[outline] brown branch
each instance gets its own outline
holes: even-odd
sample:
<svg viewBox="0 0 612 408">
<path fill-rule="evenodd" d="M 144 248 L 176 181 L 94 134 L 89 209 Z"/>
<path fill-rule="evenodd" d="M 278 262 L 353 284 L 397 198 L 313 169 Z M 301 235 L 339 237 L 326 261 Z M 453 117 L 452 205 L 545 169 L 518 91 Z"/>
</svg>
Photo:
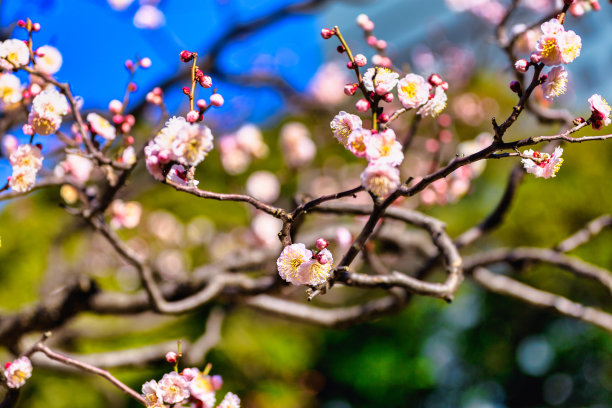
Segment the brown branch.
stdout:
<svg viewBox="0 0 612 408">
<path fill-rule="evenodd" d="M 608 215 L 603 215 L 591 221 L 583 228 L 561 242 L 557 245 L 556 245 L 554 249 L 560 252 L 567 252 L 571 251 L 585 243 L 586 243 L 593 237 L 600 233 L 605 228 L 612 227 L 612 216 Z"/>
</svg>

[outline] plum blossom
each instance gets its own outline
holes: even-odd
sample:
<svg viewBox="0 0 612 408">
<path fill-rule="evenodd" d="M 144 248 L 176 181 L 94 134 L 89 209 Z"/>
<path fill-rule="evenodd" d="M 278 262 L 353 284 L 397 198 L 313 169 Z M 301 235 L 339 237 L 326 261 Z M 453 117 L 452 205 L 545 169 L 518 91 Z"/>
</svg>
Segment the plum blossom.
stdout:
<svg viewBox="0 0 612 408">
<path fill-rule="evenodd" d="M 41 135 L 48 135 L 53 133 L 58 130 L 62 120 L 62 116 L 67 114 L 69 110 L 69 106 L 66 97 L 53 88 L 43 91 L 34 98 L 31 111 L 28 118 L 28 124 L 32 126 L 33 131 Z"/>
<path fill-rule="evenodd" d="M 398 82 L 399 74 L 392 71 L 388 68 L 378 67 L 376 68 L 369 68 L 363 76 L 363 82 L 365 87 L 368 91 L 375 92 L 380 95 L 383 95 L 390 92 L 395 87 Z"/>
<path fill-rule="evenodd" d="M 27 167 L 15 167 L 10 180 L 9 185 L 13 191 L 22 193 L 31 190 L 35 184 L 37 171 L 31 168 Z"/>
<path fill-rule="evenodd" d="M 296 272 L 296 279 L 300 284 L 313 286 L 325 283 L 331 271 L 333 263 L 333 258 L 329 250 L 323 248 L 317 256 L 299 265 Z"/>
<path fill-rule="evenodd" d="M 251 222 L 250 228 L 258 245 L 262 245 L 267 248 L 273 249 L 277 249 L 280 244 L 278 237 L 278 233 L 282 227 L 282 221 L 269 214 L 261 212 L 255 215 L 254 216 Z"/>
<path fill-rule="evenodd" d="M 556 147 L 552 154 L 543 153 L 529 149 L 523 152 L 523 156 L 528 157 L 521 159 L 524 167 L 527 172 L 533 174 L 536 178 L 540 177 L 545 178 L 555 177 L 564 160 L 561 156 L 563 152 L 562 147 Z"/>
<path fill-rule="evenodd" d="M 261 130 L 255 124 L 244 124 L 235 134 L 237 143 L 240 148 L 255 158 L 263 158 L 267 156 L 269 150 L 263 139 Z"/>
<path fill-rule="evenodd" d="M 406 109 L 415 108 L 427 102 L 429 97 L 430 86 L 422 76 L 410 73 L 399 81 L 398 86 L 398 96 L 401 103 Z"/>
<path fill-rule="evenodd" d="M 429 116 L 436 117 L 443 111 L 446 106 L 447 100 L 447 96 L 445 92 L 442 88 L 438 86 L 435 91 L 433 98 L 429 99 L 425 104 L 421 106 L 417 113 L 423 117 Z"/>
<path fill-rule="evenodd" d="M 333 132 L 335 138 L 343 145 L 348 148 L 348 139 L 351 134 L 354 130 L 362 128 L 362 120 L 358 116 L 348 113 L 344 111 L 340 111 L 329 124 Z"/>
<path fill-rule="evenodd" d="M 277 260 L 277 269 L 281 277 L 286 281 L 296 285 L 301 284 L 298 272 L 299 267 L 304 263 L 309 261 L 313 255 L 312 251 L 306 249 L 305 245 L 301 243 L 296 243 L 285 247 Z"/>
<path fill-rule="evenodd" d="M 88 159 L 82 156 L 75 154 L 67 154 L 66 159 L 57 165 L 54 170 L 54 174 L 58 177 L 62 177 L 69 176 L 79 183 L 82 184 L 88 180 L 93 169 L 93 163 Z"/>
<path fill-rule="evenodd" d="M 30 57 L 29 50 L 24 41 L 16 39 L 9 39 L 0 43 L 0 67 L 11 72 L 16 66 L 23 66 L 28 64 Z"/>
<path fill-rule="evenodd" d="M 313 159 L 316 153 L 316 147 L 310 136 L 310 132 L 304 124 L 297 122 L 289 122 L 282 127 L 280 133 L 280 144 L 284 159 L 287 165 L 291 168 L 299 168 L 308 165 Z"/>
<path fill-rule="evenodd" d="M 592 125 L 593 129 L 598 130 L 604 126 L 608 126 L 612 121 L 611 117 L 610 119 L 611 108 L 607 102 L 602 96 L 598 94 L 593 94 L 588 100 L 592 113 Z"/>
<path fill-rule="evenodd" d="M 189 391 L 192 397 L 202 402 L 203 404 L 203 408 L 213 408 L 216 400 L 215 394 L 216 390 L 211 376 L 205 374 L 196 369 L 192 369 L 192 372 L 186 374 L 190 376 L 185 378 L 193 377 L 189 382 Z M 184 369 L 183 373 L 185 373 Z"/>
<path fill-rule="evenodd" d="M 127 146 L 123 151 L 121 155 L 120 160 L 122 162 L 130 165 L 135 163 L 136 161 L 136 154 L 135 150 L 133 146 Z"/>
<path fill-rule="evenodd" d="M 191 124 L 181 128 L 172 143 L 172 152 L 176 158 L 176 160 L 182 164 L 189 166 L 196 166 L 203 161 L 207 154 L 213 147 L 213 137 L 209 128 L 200 124 Z"/>
<path fill-rule="evenodd" d="M 551 101 L 556 97 L 565 93 L 567 90 L 568 72 L 562 67 L 558 66 L 553 68 L 548 72 L 547 77 L 545 81 L 542 85 L 542 89 L 544 98 Z"/>
<path fill-rule="evenodd" d="M 167 175 L 167 180 L 180 186 L 192 188 L 196 188 L 200 181 L 194 179 L 192 174 L 186 170 L 184 166 L 179 164 L 174 164 L 169 171 Z"/>
<path fill-rule="evenodd" d="M 361 158 L 366 157 L 366 153 L 367 147 L 372 137 L 372 132 L 368 129 L 359 128 L 354 130 L 350 135 L 348 141 L 348 149 L 357 157 Z"/>
<path fill-rule="evenodd" d="M 172 404 L 180 403 L 190 397 L 189 386 L 189 382 L 184 377 L 173 371 L 164 375 L 158 384 L 162 399 L 165 403 Z"/>
<path fill-rule="evenodd" d="M 570 30 L 565 32 L 560 43 L 561 61 L 564 64 L 569 64 L 576 58 L 580 55 L 581 47 L 581 37 L 574 32 Z"/>
<path fill-rule="evenodd" d="M 49 45 L 45 45 L 40 47 L 36 50 L 35 67 L 41 72 L 48 75 L 53 75 L 59 71 L 63 63 L 63 59 L 61 54 L 58 49 Z"/>
<path fill-rule="evenodd" d="M 43 156 L 40 149 L 36 146 L 28 144 L 23 144 L 18 147 L 9 157 L 9 161 L 12 167 L 26 167 L 31 168 L 37 171 L 42 167 L 43 160 Z"/>
<path fill-rule="evenodd" d="M 150 4 L 142 4 L 135 14 L 133 18 L 133 23 L 135 27 L 142 29 L 157 29 L 165 24 L 165 14 L 156 7 Z"/>
<path fill-rule="evenodd" d="M 22 89 L 20 81 L 18 77 L 12 74 L 7 73 L 3 74 L 0 74 L 0 109 L 6 109 L 19 102 L 22 100 Z"/>
<path fill-rule="evenodd" d="M 109 208 L 111 215 L 110 225 L 113 229 L 124 228 L 130 229 L 135 227 L 139 224 L 142 212 L 142 206 L 137 202 L 124 202 L 118 199 L 112 202 Z"/>
<path fill-rule="evenodd" d="M 396 139 L 395 132 L 391 129 L 387 129 L 387 130 L 371 136 L 368 140 L 366 148 L 366 159 L 371 163 L 385 163 L 394 166 L 399 166 L 404 159 L 404 155 L 402 150 L 402 146 Z"/>
<path fill-rule="evenodd" d="M 228 392 L 225 396 L 221 403 L 219 404 L 217 408 L 240 408 L 240 400 L 238 396 L 230 392 Z"/>
<path fill-rule="evenodd" d="M 163 405 L 161 390 L 155 380 L 151 380 L 144 383 L 142 387 L 143 398 L 144 398 L 147 408 L 153 408 L 162 407 Z"/>
<path fill-rule="evenodd" d="M 14 389 L 22 387 L 25 383 L 27 379 L 31 377 L 31 375 L 33 368 L 31 362 L 27 356 L 23 356 L 11 362 L 7 362 L 4 367 L 3 374 L 6 380 L 6 385 L 10 388 Z"/>
<path fill-rule="evenodd" d="M 96 134 L 109 141 L 115 140 L 116 135 L 116 131 L 115 127 L 107 120 L 98 114 L 96 113 L 89 113 L 86 118 L 92 133 Z"/>
<path fill-rule="evenodd" d="M 10 134 L 5 134 L 1 141 L 1 154 L 5 156 L 10 156 L 13 152 L 17 150 L 19 143 L 16 137 Z"/>
<path fill-rule="evenodd" d="M 574 31 L 566 31 L 561 23 L 556 18 L 541 24 L 542 35 L 536 45 L 536 51 L 541 58 L 541 62 L 549 66 L 553 66 L 563 64 L 567 64 L 571 62 L 580 55 L 581 45 L 581 39 Z"/>
<path fill-rule="evenodd" d="M 361 175 L 362 184 L 364 188 L 380 198 L 386 198 L 400 186 L 400 177 L 399 170 L 395 167 L 385 163 L 373 163 L 368 165 Z"/>
</svg>

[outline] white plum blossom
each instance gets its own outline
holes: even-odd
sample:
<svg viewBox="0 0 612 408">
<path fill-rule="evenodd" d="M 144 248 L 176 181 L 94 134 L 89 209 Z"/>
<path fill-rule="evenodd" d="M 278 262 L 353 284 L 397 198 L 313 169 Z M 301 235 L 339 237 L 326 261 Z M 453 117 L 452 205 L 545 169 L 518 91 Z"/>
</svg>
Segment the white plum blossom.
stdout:
<svg viewBox="0 0 612 408">
<path fill-rule="evenodd" d="M 53 75 L 59 71 L 62 65 L 63 61 L 62 55 L 59 50 L 52 46 L 48 45 L 40 46 L 36 51 L 35 62 L 35 66 L 37 70 L 45 74 L 49 75 Z"/>
<path fill-rule="evenodd" d="M 221 403 L 219 404 L 217 408 L 240 408 L 240 400 L 238 396 L 230 392 L 228 392 L 225 396 Z"/>
<path fill-rule="evenodd" d="M 527 156 L 529 158 L 522 158 L 521 160 L 525 169 L 528 173 L 532 174 L 537 178 L 546 178 L 555 177 L 564 160 L 561 156 L 563 152 L 562 147 L 556 147 L 552 154 L 543 153 L 530 149 L 523 152 L 523 156 Z"/>
<path fill-rule="evenodd" d="M 297 122 L 289 122 L 282 127 L 280 133 L 280 144 L 284 159 L 287 165 L 291 168 L 299 168 L 308 165 L 313 159 L 316 153 L 316 147 L 310 136 L 310 132 L 304 124 Z"/>
<path fill-rule="evenodd" d="M 392 71 L 388 68 L 379 67 L 375 68 L 369 68 L 363 76 L 363 84 L 368 91 L 375 92 L 380 95 L 383 95 L 390 92 L 395 87 L 398 82 L 399 74 Z"/>
<path fill-rule="evenodd" d="M 314 286 L 325 283 L 330 274 L 333 264 L 333 257 L 329 250 L 324 249 L 319 252 L 318 257 L 325 257 L 325 262 L 323 263 L 316 257 L 313 258 L 303 263 L 297 268 L 296 275 L 296 279 L 300 284 Z"/>
<path fill-rule="evenodd" d="M 77 182 L 81 184 L 87 182 L 94 167 L 93 163 L 88 158 L 75 154 L 67 154 L 66 159 L 57 165 L 54 170 L 54 174 L 58 177 L 70 176 Z"/>
<path fill-rule="evenodd" d="M 15 167 L 10 180 L 9 185 L 13 191 L 21 193 L 26 192 L 32 189 L 36 180 L 37 170 L 27 167 Z"/>
<path fill-rule="evenodd" d="M 541 58 L 541 62 L 548 66 L 552 66 L 571 63 L 574 59 L 580 55 L 581 45 L 581 38 L 574 31 L 566 31 L 558 19 L 554 18 L 549 21 L 541 25 L 542 34 L 536 45 L 536 51 Z"/>
<path fill-rule="evenodd" d="M 20 81 L 18 77 L 12 74 L 6 73 L 0 75 L 0 109 L 6 109 L 14 105 L 22 100 L 22 89 Z"/>
<path fill-rule="evenodd" d="M 398 96 L 401 103 L 406 109 L 415 108 L 427 102 L 430 94 L 430 86 L 422 76 L 410 73 L 399 81 L 398 86 Z"/>
<path fill-rule="evenodd" d="M 172 404 L 180 403 L 190 397 L 189 386 L 189 382 L 184 377 L 173 371 L 164 375 L 158 384 L 161 394 L 162 399 L 165 403 Z"/>
<path fill-rule="evenodd" d="M 37 171 L 42 167 L 43 160 L 43 156 L 40 149 L 36 146 L 28 144 L 18 145 L 20 146 L 10 155 L 9 160 L 12 167 L 28 167 L 33 169 Z"/>
<path fill-rule="evenodd" d="M 69 106 L 66 97 L 53 88 L 43 91 L 34 98 L 31 111 L 28 118 L 28 124 L 32 126 L 33 131 L 41 135 L 48 135 L 53 133 L 58 130 L 62 120 L 62 116 L 67 114 L 69 110 Z"/>
<path fill-rule="evenodd" d="M 354 130 L 350 135 L 348 141 L 348 149 L 357 157 L 361 158 L 366 157 L 366 153 L 367 147 L 369 143 L 370 138 L 372 138 L 372 132 L 368 129 L 359 128 Z"/>
<path fill-rule="evenodd" d="M 136 154 L 135 150 L 133 146 L 127 146 L 123 151 L 120 158 L 121 162 L 130 165 L 134 164 L 136 161 Z"/>
<path fill-rule="evenodd" d="M 155 380 L 151 380 L 143 383 L 142 389 L 143 397 L 146 403 L 146 408 L 162 407 L 163 405 L 162 396 L 160 388 Z"/>
<path fill-rule="evenodd" d="M 396 139 L 395 133 L 391 128 L 379 133 L 371 135 L 366 146 L 366 159 L 371 163 L 385 163 L 394 166 L 399 166 L 404 159 L 404 155 L 402 150 L 402 146 Z"/>
<path fill-rule="evenodd" d="M 194 398 L 202 402 L 203 404 L 203 408 L 213 408 L 216 400 L 215 394 L 216 390 L 212 381 L 212 377 L 203 373 L 196 369 L 192 369 L 192 371 L 187 373 L 183 369 L 183 375 L 187 379 L 191 378 L 188 384 L 190 395 Z"/>
<path fill-rule="evenodd" d="M 445 92 L 442 88 L 438 86 L 435 91 L 433 98 L 429 99 L 417 112 L 417 114 L 423 117 L 429 116 L 436 117 L 443 111 L 446 106 L 447 100 L 447 96 Z"/>
<path fill-rule="evenodd" d="M 115 126 L 110 123 L 109 121 L 98 114 L 93 112 L 88 114 L 86 118 L 92 133 L 96 134 L 109 141 L 115 140 L 116 135 L 116 131 Z"/>
<path fill-rule="evenodd" d="M 6 385 L 10 388 L 14 389 L 22 387 L 25 383 L 27 379 L 31 377 L 32 371 L 33 370 L 31 362 L 27 356 L 23 356 L 13 361 L 6 363 L 4 367 L 3 374 L 6 381 Z"/>
<path fill-rule="evenodd" d="M 298 274 L 298 268 L 304 263 L 309 261 L 313 255 L 312 251 L 306 249 L 305 245 L 301 243 L 295 243 L 297 244 L 292 244 L 285 247 L 277 260 L 277 269 L 281 277 L 286 281 L 296 285 L 301 284 Z"/>
<path fill-rule="evenodd" d="M 172 143 L 172 151 L 177 161 L 184 165 L 191 166 L 196 166 L 203 161 L 206 156 L 213 148 L 213 137 L 209 128 L 201 124 L 190 124 L 180 129 Z"/>
<path fill-rule="evenodd" d="M 400 186 L 400 176 L 399 171 L 396 167 L 383 163 L 373 163 L 368 165 L 361 175 L 362 185 L 366 190 L 381 198 L 386 198 Z"/>
<path fill-rule="evenodd" d="M 114 229 L 123 228 L 127 228 L 129 229 L 134 228 L 139 224 L 142 213 L 142 206 L 137 202 L 127 202 L 117 199 L 110 204 L 109 209 L 111 216 L 110 226 Z"/>
<path fill-rule="evenodd" d="M 592 125 L 593 129 L 598 130 L 604 126 L 608 126 L 612 121 L 611 117 L 610 119 L 611 108 L 607 102 L 602 96 L 598 94 L 593 94 L 588 100 L 592 113 L 592 118 L 593 120 Z"/>
<path fill-rule="evenodd" d="M 16 39 L 9 39 L 0 43 L 0 66 L 6 70 L 11 71 L 16 67 L 27 65 L 30 58 L 29 50 L 24 41 Z"/>
<path fill-rule="evenodd" d="M 351 134 L 353 130 L 362 128 L 362 120 L 358 116 L 348 113 L 344 111 L 340 111 L 329 124 L 333 132 L 334 136 L 340 143 L 346 147 L 348 147 L 348 139 Z"/>
<path fill-rule="evenodd" d="M 556 97 L 565 93 L 567 90 L 568 73 L 562 66 L 558 66 L 553 68 L 548 72 L 547 77 L 545 81 L 542 85 L 542 89 L 544 98 L 551 101 Z"/>
</svg>

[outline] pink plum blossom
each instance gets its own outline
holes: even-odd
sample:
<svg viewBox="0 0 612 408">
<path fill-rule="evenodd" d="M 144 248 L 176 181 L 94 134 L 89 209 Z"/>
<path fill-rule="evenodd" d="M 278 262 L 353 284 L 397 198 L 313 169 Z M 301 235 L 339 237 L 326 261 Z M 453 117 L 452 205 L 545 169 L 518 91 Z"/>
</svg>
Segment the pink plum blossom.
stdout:
<svg viewBox="0 0 612 408">
<path fill-rule="evenodd" d="M 551 101 L 556 97 L 565 93 L 567 90 L 568 72 L 562 67 L 558 66 L 553 68 L 547 73 L 547 77 L 545 81 L 542 85 L 542 89 L 544 98 Z"/>
<path fill-rule="evenodd" d="M 302 264 L 311 260 L 313 255 L 312 251 L 306 249 L 305 245 L 301 243 L 296 243 L 285 247 L 277 260 L 277 269 L 282 279 L 295 285 L 301 284 L 300 277 L 298 274 L 298 269 Z"/>
<path fill-rule="evenodd" d="M 328 63 L 321 66 L 317 71 L 308 85 L 308 93 L 314 97 L 317 101 L 326 106 L 333 106 L 338 104 L 344 99 L 344 95 L 342 91 L 344 84 L 351 80 L 347 74 L 347 70 L 342 68 L 338 63 Z"/>
<path fill-rule="evenodd" d="M 238 143 L 235 135 L 227 135 L 220 138 L 218 144 L 220 152 L 221 163 L 223 167 L 228 174 L 234 175 L 242 173 L 247 169 L 251 161 L 251 158 L 247 151 L 243 150 Z"/>
<path fill-rule="evenodd" d="M 188 398 L 190 394 L 189 389 L 189 382 L 182 376 L 173 371 L 164 375 L 158 384 L 161 394 L 162 399 L 165 403 L 172 404 L 180 403 Z"/>
<path fill-rule="evenodd" d="M 109 209 L 111 216 L 110 224 L 113 229 L 124 228 L 130 229 L 135 227 L 139 224 L 142 212 L 142 206 L 137 202 L 125 202 L 116 198 L 110 205 Z"/>
<path fill-rule="evenodd" d="M 255 158 L 263 158 L 267 156 L 269 150 L 263 139 L 262 131 L 254 124 L 245 124 L 236 131 L 235 136 L 239 148 L 246 152 Z"/>
<path fill-rule="evenodd" d="M 92 133 L 96 134 L 109 141 L 115 140 L 116 132 L 115 127 L 107 120 L 98 114 L 96 113 L 89 113 L 86 118 Z"/>
<path fill-rule="evenodd" d="M 447 96 L 443 89 L 439 85 L 435 90 L 434 96 L 425 103 L 417 112 L 417 114 L 423 117 L 430 116 L 435 117 L 439 115 L 446 106 L 447 100 Z"/>
<path fill-rule="evenodd" d="M 316 147 L 310 136 L 310 132 L 304 124 L 297 122 L 289 122 L 282 127 L 280 133 L 280 144 L 284 159 L 287 165 L 291 168 L 299 168 L 308 165 L 313 159 L 316 153 Z"/>
<path fill-rule="evenodd" d="M 33 371 L 32 365 L 28 357 L 23 356 L 13 361 L 6 363 L 4 367 L 3 374 L 6 380 L 6 385 L 10 388 L 14 389 L 22 387 L 25 383 L 27 379 L 31 377 L 32 369 Z"/>
<path fill-rule="evenodd" d="M 334 136 L 340 143 L 346 147 L 348 146 L 348 139 L 353 130 L 362 128 L 362 120 L 358 116 L 348 113 L 344 111 L 340 111 L 329 124 L 333 132 Z"/>
<path fill-rule="evenodd" d="M 368 138 L 368 142 L 366 148 L 366 159 L 371 163 L 385 163 L 394 166 L 399 166 L 404 159 L 404 155 L 402 150 L 402 146 L 396 139 L 395 133 L 391 128 L 372 136 Z"/>
<path fill-rule="evenodd" d="M 17 150 L 19 143 L 16 137 L 10 134 L 6 134 L 2 139 L 1 146 L 1 150 L 2 154 L 6 157 L 10 156 L 13 152 Z"/>
<path fill-rule="evenodd" d="M 363 76 L 363 82 L 366 89 L 371 92 L 375 92 L 380 95 L 383 95 L 389 92 L 395 87 L 398 82 L 399 74 L 392 71 L 388 68 L 380 67 L 375 68 L 369 68 Z"/>
<path fill-rule="evenodd" d="M 602 96 L 598 94 L 593 94 L 588 100 L 592 113 L 592 125 L 593 129 L 598 130 L 604 126 L 608 126 L 612 121 L 611 117 L 610 119 L 611 108 L 607 102 Z"/>
<path fill-rule="evenodd" d="M 366 157 L 366 153 L 367 147 L 372 137 L 372 132 L 368 129 L 358 128 L 353 131 L 350 135 L 348 139 L 348 150 L 356 156 L 361 158 Z"/>
<path fill-rule="evenodd" d="M 189 166 L 196 166 L 203 161 L 209 151 L 213 149 L 213 137 L 209 128 L 201 124 L 191 124 L 181 128 L 177 133 L 176 137 L 172 143 L 172 152 L 178 161 L 182 164 Z"/>
<path fill-rule="evenodd" d="M 400 176 L 399 171 L 396 167 L 383 163 L 374 163 L 368 165 L 361 175 L 362 184 L 364 188 L 380 198 L 385 198 L 398 188 L 400 184 Z"/>
<path fill-rule="evenodd" d="M 151 380 L 143 383 L 142 389 L 143 397 L 146 403 L 147 408 L 153 408 L 162 407 L 163 405 L 161 390 L 155 380 Z"/>
<path fill-rule="evenodd" d="M 333 257 L 329 250 L 323 248 L 318 255 L 320 257 L 325 257 L 325 262 L 321 261 L 315 257 L 299 265 L 296 272 L 296 279 L 300 284 L 313 286 L 325 283 L 325 282 L 329 276 L 333 263 Z"/>
<path fill-rule="evenodd" d="M 272 173 L 268 171 L 257 171 L 250 175 L 246 183 L 246 189 L 249 194 L 255 198 L 263 202 L 272 203 L 278 198 L 280 191 L 280 184 L 278 178 Z"/>
<path fill-rule="evenodd" d="M 54 174 L 58 177 L 70 176 L 77 182 L 83 184 L 88 180 L 93 169 L 93 163 L 88 159 L 82 156 L 75 154 L 68 154 L 65 160 L 57 165 L 54 170 Z"/>
<path fill-rule="evenodd" d="M 40 149 L 36 146 L 28 144 L 18 145 L 20 146 L 10 155 L 9 160 L 12 167 L 26 167 L 31 168 L 37 171 L 42 167 L 43 160 L 43 156 Z"/>
<path fill-rule="evenodd" d="M 407 109 L 415 108 L 427 102 L 429 98 L 429 94 L 430 86 L 423 77 L 415 74 L 408 74 L 398 82 L 398 97 L 402 105 Z"/>
<path fill-rule="evenodd" d="M 225 396 L 221 403 L 219 404 L 217 408 L 240 408 L 240 400 L 238 396 L 230 392 L 228 392 Z"/>
<path fill-rule="evenodd" d="M 203 408 L 213 408 L 216 399 L 215 396 L 215 392 L 216 390 L 213 385 L 211 376 L 206 375 L 198 370 L 197 374 L 193 378 L 189 383 L 189 391 L 191 396 L 196 399 L 203 403 Z"/>
<path fill-rule="evenodd" d="M 168 172 L 167 176 L 167 180 L 177 185 L 185 187 L 196 188 L 200 181 L 194 179 L 192 174 L 186 170 L 184 166 L 179 164 L 174 164 Z"/>
<path fill-rule="evenodd" d="M 532 174 L 537 178 L 541 177 L 546 178 L 555 177 L 564 160 L 561 156 L 563 152 L 562 147 L 556 147 L 552 154 L 543 153 L 530 149 L 523 152 L 523 156 L 526 156 L 530 158 L 522 158 L 521 160 L 525 169 L 528 173 Z"/>
<path fill-rule="evenodd" d="M 53 75 L 59 71 L 62 65 L 63 61 L 62 55 L 58 49 L 52 46 L 48 45 L 40 46 L 36 51 L 35 64 L 35 68 L 39 71 L 45 74 L 49 75 Z"/>
</svg>

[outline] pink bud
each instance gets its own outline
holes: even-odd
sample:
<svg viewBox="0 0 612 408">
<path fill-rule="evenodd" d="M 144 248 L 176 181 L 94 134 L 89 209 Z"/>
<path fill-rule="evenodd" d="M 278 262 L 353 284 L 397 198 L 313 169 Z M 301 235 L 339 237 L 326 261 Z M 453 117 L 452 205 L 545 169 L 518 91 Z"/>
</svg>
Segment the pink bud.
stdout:
<svg viewBox="0 0 612 408">
<path fill-rule="evenodd" d="M 436 86 L 440 85 L 443 81 L 441 77 L 437 74 L 431 74 L 428 79 L 428 81 L 432 86 Z"/>
<path fill-rule="evenodd" d="M 122 133 L 128 133 L 131 129 L 132 126 L 125 122 L 121 124 L 121 129 Z"/>
<path fill-rule="evenodd" d="M 570 6 L 569 11 L 574 17 L 579 17 L 585 14 L 585 10 L 584 7 L 581 2 L 577 2 L 579 3 L 575 3 Z"/>
<path fill-rule="evenodd" d="M 160 87 L 155 87 L 152 92 L 156 95 L 158 96 L 162 96 L 163 95 L 163 91 L 162 90 Z"/>
<path fill-rule="evenodd" d="M 321 31 L 321 35 L 323 39 L 327 39 L 331 38 L 334 34 L 334 31 L 327 28 L 323 28 Z"/>
<path fill-rule="evenodd" d="M 132 126 L 135 124 L 135 117 L 131 114 L 127 114 L 129 115 L 125 116 L 125 122 Z"/>
<path fill-rule="evenodd" d="M 519 82 L 517 81 L 511 81 L 509 86 L 512 91 L 516 93 L 520 92 L 521 90 L 521 86 Z"/>
<path fill-rule="evenodd" d="M 40 23 L 33 23 L 32 28 L 33 31 L 36 32 L 40 31 L 41 27 Z"/>
<path fill-rule="evenodd" d="M 136 83 L 132 82 L 131 81 L 128 85 L 128 90 L 131 92 L 135 92 L 138 88 Z"/>
<path fill-rule="evenodd" d="M 361 99 L 359 100 L 358 100 L 355 106 L 358 112 L 366 112 L 368 111 L 370 107 L 370 103 L 365 99 Z"/>
<path fill-rule="evenodd" d="M 212 85 L 212 79 L 210 76 L 204 75 L 199 79 L 199 84 L 204 88 L 210 88 Z"/>
<path fill-rule="evenodd" d="M 354 69 L 355 66 L 353 62 L 352 61 L 348 61 L 346 64 L 346 67 L 349 69 Z"/>
<path fill-rule="evenodd" d="M 125 138 L 125 141 L 128 146 L 129 145 L 133 145 L 134 141 L 134 137 L 130 135 Z"/>
<path fill-rule="evenodd" d="M 315 257 L 315 258 L 320 264 L 324 265 L 328 263 L 329 261 L 326 255 L 322 254 L 317 254 Z"/>
<path fill-rule="evenodd" d="M 123 107 L 123 103 L 120 101 L 116 99 L 114 99 L 109 102 L 108 110 L 113 114 L 118 114 L 122 111 Z"/>
<path fill-rule="evenodd" d="M 601 7 L 599 1 L 595 0 L 591 0 L 591 5 L 595 11 L 600 11 L 601 9 Z"/>
<path fill-rule="evenodd" d="M 25 21 L 21 19 L 17 21 L 17 25 L 22 28 L 25 28 L 26 26 L 26 21 Z"/>
<path fill-rule="evenodd" d="M 387 45 L 387 42 L 384 40 L 378 40 L 376 44 L 376 47 L 381 50 L 382 50 L 386 49 Z"/>
<path fill-rule="evenodd" d="M 119 114 L 115 114 L 114 116 L 113 114 L 112 120 L 114 124 L 119 124 L 123 123 L 124 119 L 124 117 L 123 116 Z"/>
<path fill-rule="evenodd" d="M 41 86 L 39 84 L 35 83 L 32 83 L 29 89 L 32 95 L 35 96 L 39 94 L 42 90 Z"/>
<path fill-rule="evenodd" d="M 128 59 L 129 60 L 126 60 L 124 64 L 125 66 L 128 70 L 132 70 L 134 66 L 134 65 L 133 61 Z"/>
<path fill-rule="evenodd" d="M 529 66 L 529 64 L 527 60 L 523 59 L 520 59 L 516 61 L 514 65 L 516 70 L 519 72 L 523 73 L 527 71 Z"/>
<path fill-rule="evenodd" d="M 366 65 L 367 63 L 367 58 L 362 54 L 357 54 L 354 58 L 355 62 L 358 67 L 362 67 Z"/>
<path fill-rule="evenodd" d="M 316 247 L 318 250 L 322 250 L 328 247 L 328 243 L 324 238 L 320 238 L 316 240 Z"/>
<path fill-rule="evenodd" d="M 375 36 L 371 35 L 366 38 L 366 41 L 368 45 L 373 47 L 374 46 L 377 44 L 377 38 Z"/>
<path fill-rule="evenodd" d="M 173 352 L 171 351 L 167 353 L 165 357 L 166 361 L 170 363 L 176 363 L 177 359 L 178 356 L 176 352 Z"/>
<path fill-rule="evenodd" d="M 144 57 L 146 58 L 142 58 L 139 62 L 139 64 L 142 68 L 146 68 L 144 69 L 151 67 L 152 63 L 151 59 L 147 57 Z"/>
<path fill-rule="evenodd" d="M 390 58 L 386 57 L 382 57 L 378 65 L 384 67 L 388 68 L 392 66 L 392 63 Z"/>
<path fill-rule="evenodd" d="M 34 135 L 34 131 L 32 126 L 28 124 L 24 124 L 22 128 L 22 130 L 25 135 L 30 135 L 28 136 Z"/>
<path fill-rule="evenodd" d="M 536 64 L 540 62 L 541 60 L 541 55 L 540 55 L 536 53 L 532 53 L 530 57 L 530 59 L 531 63 Z"/>
<path fill-rule="evenodd" d="M 388 93 L 384 95 L 383 96 L 382 100 L 388 103 L 391 103 L 394 99 L 394 95 L 392 93 Z"/>
<path fill-rule="evenodd" d="M 388 89 L 384 86 L 380 85 L 377 85 L 375 89 L 376 94 L 381 95 L 381 96 L 387 93 L 388 93 Z"/>
<path fill-rule="evenodd" d="M 181 61 L 186 63 L 192 60 L 193 58 L 193 53 L 186 50 L 182 50 L 180 54 L 180 59 Z"/>
<path fill-rule="evenodd" d="M 218 93 L 214 93 L 216 94 L 211 95 L 210 100 L 211 105 L 216 106 L 214 107 L 219 107 L 223 106 L 224 102 L 224 99 L 222 95 Z"/>
<path fill-rule="evenodd" d="M 373 58 L 371 60 L 374 65 L 379 66 L 380 66 L 383 59 L 382 55 L 376 54 L 375 55 L 371 57 Z"/>
<path fill-rule="evenodd" d="M 358 85 L 356 84 L 346 84 L 344 88 L 344 93 L 349 96 L 351 96 L 355 94 L 358 87 Z"/>
<path fill-rule="evenodd" d="M 441 88 L 445 91 L 447 91 L 449 88 L 449 84 L 445 81 L 443 81 L 440 85 Z"/>
<path fill-rule="evenodd" d="M 359 14 L 357 17 L 356 21 L 359 26 L 361 27 L 369 21 L 370 21 L 369 17 L 365 14 Z"/>
<path fill-rule="evenodd" d="M 215 375 L 211 377 L 211 384 L 214 390 L 218 390 L 222 387 L 223 383 L 222 377 L 219 375 Z"/>
<path fill-rule="evenodd" d="M 375 26 L 373 22 L 370 20 L 369 20 L 366 22 L 361 26 L 363 30 L 367 31 L 371 31 L 374 30 Z"/>
<path fill-rule="evenodd" d="M 199 112 L 195 111 L 196 110 L 192 110 L 188 112 L 186 116 L 186 120 L 190 123 L 194 123 L 198 120 L 199 116 Z"/>
<path fill-rule="evenodd" d="M 199 109 L 205 109 L 207 105 L 207 102 L 203 99 L 199 99 L 196 103 Z"/>
<path fill-rule="evenodd" d="M 379 115 L 378 120 L 381 123 L 387 123 L 389 120 L 389 116 L 385 113 L 383 113 Z"/>
<path fill-rule="evenodd" d="M 336 50 L 337 50 L 338 53 L 342 53 L 346 51 L 345 47 L 343 45 L 339 45 Z"/>
<path fill-rule="evenodd" d="M 182 90 L 185 95 L 190 95 L 190 88 L 188 87 L 183 87 Z"/>
<path fill-rule="evenodd" d="M 30 90 L 29 89 L 25 89 L 22 93 L 23 100 L 24 99 L 28 99 L 32 97 L 32 94 Z"/>
</svg>

